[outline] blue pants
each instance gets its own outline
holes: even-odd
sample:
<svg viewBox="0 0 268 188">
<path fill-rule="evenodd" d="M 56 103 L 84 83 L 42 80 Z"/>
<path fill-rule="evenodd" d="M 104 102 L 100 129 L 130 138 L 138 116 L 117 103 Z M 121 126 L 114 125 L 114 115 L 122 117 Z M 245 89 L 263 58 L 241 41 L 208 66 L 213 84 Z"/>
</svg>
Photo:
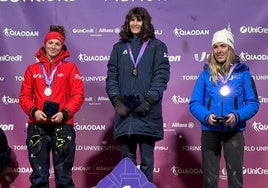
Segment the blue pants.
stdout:
<svg viewBox="0 0 268 188">
<path fill-rule="evenodd" d="M 226 163 L 226 167 L 228 180 L 228 188 L 243 188 L 243 168 L 244 146 L 245 145 L 243 133 L 244 132 L 236 131 L 220 132 L 202 131 L 201 143 L 202 151 L 203 178 L 204 181 L 203 186 L 205 188 L 218 188 L 219 175 L 220 167 L 220 163 L 222 148 L 223 150 L 224 158 Z"/>
<path fill-rule="evenodd" d="M 75 138 L 76 136 L 74 128 L 70 125 L 41 125 L 29 124 L 27 131 L 27 137 L 26 144 L 28 147 L 28 153 L 30 163 L 33 170 L 30 178 L 31 184 L 31 188 L 49 188 L 49 180 L 50 172 L 49 174 L 50 162 L 50 155 L 52 151 L 54 172 L 55 174 L 55 180 L 56 188 L 75 188 L 72 178 L 72 169 L 74 160 L 75 152 Z M 32 150 L 29 150 L 31 143 L 31 138 L 38 138 L 35 145 L 41 144 L 39 148 L 37 146 L 33 153 Z M 65 140 L 65 152 L 60 152 L 58 148 L 62 146 L 60 141 Z M 56 130 L 61 130 L 61 135 L 58 134 Z"/>
<path fill-rule="evenodd" d="M 154 160 L 154 153 L 155 141 L 154 139 L 150 137 L 138 136 L 132 136 L 130 137 L 125 137 L 120 139 L 121 150 L 122 154 L 122 158 L 123 158 L 127 157 L 131 159 L 134 164 L 137 165 L 136 158 L 136 153 L 138 144 L 139 145 L 140 155 L 141 159 L 140 170 L 144 173 L 148 180 L 148 181 L 152 182 L 153 180 Z"/>
</svg>

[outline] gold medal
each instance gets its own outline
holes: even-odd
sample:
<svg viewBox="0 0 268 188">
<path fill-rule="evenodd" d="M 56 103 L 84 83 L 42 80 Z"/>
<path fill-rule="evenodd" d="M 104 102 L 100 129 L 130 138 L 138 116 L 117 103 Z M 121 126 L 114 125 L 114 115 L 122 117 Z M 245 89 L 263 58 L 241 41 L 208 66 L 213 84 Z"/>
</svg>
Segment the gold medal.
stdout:
<svg viewBox="0 0 268 188">
<path fill-rule="evenodd" d="M 44 91 L 44 93 L 46 96 L 50 96 L 52 93 L 52 92 L 51 88 L 47 87 Z"/>
<path fill-rule="evenodd" d="M 135 67 L 132 71 L 133 76 L 137 76 L 137 69 Z"/>
</svg>

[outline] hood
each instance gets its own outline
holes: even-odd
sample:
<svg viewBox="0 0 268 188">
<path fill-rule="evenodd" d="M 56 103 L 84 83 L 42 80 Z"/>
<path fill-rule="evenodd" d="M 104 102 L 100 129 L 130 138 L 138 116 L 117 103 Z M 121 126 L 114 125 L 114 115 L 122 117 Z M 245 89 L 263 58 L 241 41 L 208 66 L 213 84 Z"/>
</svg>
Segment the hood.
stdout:
<svg viewBox="0 0 268 188">
<path fill-rule="evenodd" d="M 70 56 L 70 54 L 65 45 L 64 45 L 61 51 L 53 60 L 52 64 L 56 63 L 60 61 L 62 61 L 66 58 Z M 46 56 L 44 47 L 42 47 L 36 52 L 35 56 L 39 61 L 44 63 L 48 63 L 50 62 L 47 56 Z"/>
</svg>

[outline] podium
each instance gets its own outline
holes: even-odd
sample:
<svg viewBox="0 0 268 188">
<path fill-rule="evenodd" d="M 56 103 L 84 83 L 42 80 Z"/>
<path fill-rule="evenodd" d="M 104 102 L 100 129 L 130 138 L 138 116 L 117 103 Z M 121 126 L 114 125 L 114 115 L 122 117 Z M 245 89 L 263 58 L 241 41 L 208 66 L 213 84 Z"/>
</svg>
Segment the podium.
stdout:
<svg viewBox="0 0 268 188">
<path fill-rule="evenodd" d="M 117 165 L 110 174 L 109 174 L 101 180 L 100 181 L 94 188 L 156 188 L 156 186 L 147 180 L 146 176 L 139 170 L 129 158 L 123 158 Z"/>
</svg>

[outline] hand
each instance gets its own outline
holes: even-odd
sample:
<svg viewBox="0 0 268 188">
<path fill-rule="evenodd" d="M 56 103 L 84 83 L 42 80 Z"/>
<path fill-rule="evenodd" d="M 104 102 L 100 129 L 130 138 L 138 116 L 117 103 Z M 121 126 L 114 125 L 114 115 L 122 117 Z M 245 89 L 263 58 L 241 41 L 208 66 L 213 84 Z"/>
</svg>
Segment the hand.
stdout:
<svg viewBox="0 0 268 188">
<path fill-rule="evenodd" d="M 43 122 L 47 121 L 47 117 L 45 113 L 43 111 L 39 110 L 37 110 L 34 114 L 35 119 L 39 122 Z"/>
<path fill-rule="evenodd" d="M 217 121 L 215 118 L 216 116 L 214 114 L 210 114 L 208 119 L 208 123 L 211 125 L 215 125 Z"/>
<path fill-rule="evenodd" d="M 121 103 L 117 103 L 117 106 L 116 104 L 115 109 L 119 116 L 124 117 L 128 116 L 130 112 L 130 110 L 127 106 L 120 102 Z"/>
<path fill-rule="evenodd" d="M 51 117 L 51 122 L 54 123 L 61 123 L 63 119 L 63 113 L 61 112 L 59 112 L 57 113 Z"/>
<path fill-rule="evenodd" d="M 134 113 L 135 112 L 137 116 L 143 117 L 147 115 L 152 109 L 152 105 L 147 101 L 145 100 L 135 109 Z"/>
<path fill-rule="evenodd" d="M 125 104 L 124 106 L 123 99 L 119 96 L 114 96 L 116 97 L 112 97 L 111 100 L 112 104 L 114 107 L 117 114 L 123 118 L 128 116 L 130 112 L 130 110 Z"/>
<path fill-rule="evenodd" d="M 230 113 L 230 115 L 229 113 L 227 117 L 229 118 L 225 121 L 225 125 L 230 125 L 228 126 L 234 127 L 236 123 L 236 118 L 234 114 L 232 113 Z"/>
</svg>

